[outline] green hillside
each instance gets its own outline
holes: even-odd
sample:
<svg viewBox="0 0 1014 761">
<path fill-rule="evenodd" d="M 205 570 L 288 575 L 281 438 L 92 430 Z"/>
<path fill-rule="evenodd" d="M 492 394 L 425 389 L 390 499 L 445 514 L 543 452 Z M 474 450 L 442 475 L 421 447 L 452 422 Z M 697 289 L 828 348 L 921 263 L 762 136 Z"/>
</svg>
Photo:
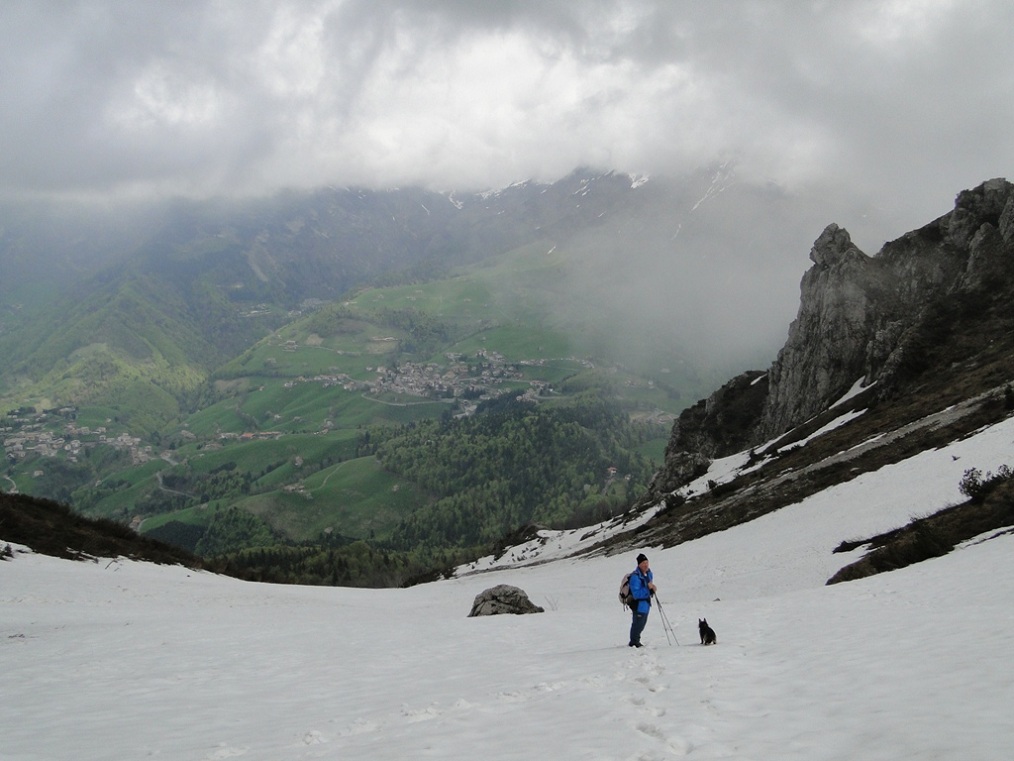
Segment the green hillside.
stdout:
<svg viewBox="0 0 1014 761">
<path fill-rule="evenodd" d="M 150 299 L 143 280 L 120 286 L 110 299 L 80 306 L 75 330 L 56 332 L 20 361 L 27 367 L 53 360 L 53 369 L 32 387 L 39 393 L 1 421 L 6 443 L 22 439 L 20 452 L 8 451 L 7 479 L 21 491 L 69 501 L 83 513 L 127 523 L 193 551 L 247 551 L 260 546 L 359 540 L 400 552 L 429 553 L 487 543 L 533 519 L 557 525 L 622 509 L 661 462 L 672 419 L 702 388 L 697 378 L 673 374 L 680 360 L 661 351 L 651 367 L 640 367 L 615 354 L 607 315 L 562 309 L 565 255 L 530 246 L 439 280 L 363 289 L 299 315 L 212 369 L 205 364 L 212 348 L 189 327 L 188 307 L 169 293 Z M 511 461 L 520 481 L 481 488 L 467 483 L 468 474 L 504 468 Z M 513 417 L 498 417 L 506 443 L 496 444 L 498 427 L 485 424 L 479 445 L 474 426 L 517 396 L 525 401 Z M 442 445 L 463 473 L 448 475 L 447 464 L 427 458 L 427 440 L 451 441 L 460 436 L 475 446 Z M 588 410 L 589 398 L 604 411 L 589 425 L 553 423 L 568 410 Z M 516 425 L 556 431 L 540 444 L 520 447 Z M 537 488 L 528 459 L 542 462 Z"/>
<path fill-rule="evenodd" d="M 272 324 L 271 319 L 242 319 L 214 288 L 195 282 L 183 287 L 137 274 L 97 289 L 65 311 L 43 313 L 16 336 L 7 335 L 3 342 L 8 364 L 3 375 L 7 382 L 0 389 L 0 402 L 6 407 L 30 405 L 40 408 L 101 406 L 111 410 L 116 421 L 134 434 L 150 434 L 175 421 L 206 381 L 211 370 L 219 363 L 222 351 L 237 351 L 265 333 Z"/>
</svg>

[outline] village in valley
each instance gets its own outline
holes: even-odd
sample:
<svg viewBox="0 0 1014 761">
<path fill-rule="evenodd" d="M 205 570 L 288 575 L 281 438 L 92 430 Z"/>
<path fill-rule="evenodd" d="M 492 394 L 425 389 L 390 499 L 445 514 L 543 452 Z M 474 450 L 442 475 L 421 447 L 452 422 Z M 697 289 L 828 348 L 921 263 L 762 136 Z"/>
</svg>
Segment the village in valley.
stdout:
<svg viewBox="0 0 1014 761">
<path fill-rule="evenodd" d="M 457 400 L 462 414 L 474 412 L 476 401 L 489 397 L 493 389 L 507 381 L 521 382 L 522 373 L 497 352 L 479 351 L 478 364 L 470 367 L 461 355 L 447 355 L 452 363 L 449 369 L 432 363 L 401 362 L 389 367 L 376 367 L 376 379 L 368 382 L 358 381 L 343 373 L 321 374 L 311 377 L 298 377 L 283 384 L 286 389 L 304 383 L 316 383 L 325 388 L 336 386 L 377 399 L 390 395 L 415 397 L 426 400 L 440 399 Z M 38 410 L 31 406 L 9 411 L 0 421 L 0 443 L 7 461 L 13 463 L 34 455 L 44 458 L 63 458 L 72 463 L 77 462 L 84 450 L 96 447 L 109 447 L 128 454 L 132 465 L 142 464 L 156 458 L 171 459 L 169 452 L 157 452 L 154 446 L 127 432 L 112 433 L 107 426 L 88 427 L 77 424 L 78 407 L 65 406 L 55 409 Z M 236 439 L 273 438 L 282 435 L 275 431 L 221 432 L 216 437 L 222 440 Z M 533 398 L 548 389 L 548 384 L 533 380 L 523 395 Z M 194 438 L 186 431 L 182 431 L 183 438 Z"/>
<path fill-rule="evenodd" d="M 33 407 L 11 411 L 0 422 L 0 431 L 4 453 L 8 461 L 17 461 L 33 454 L 45 457 L 65 456 L 70 462 L 76 462 L 84 449 L 97 446 L 106 446 L 129 453 L 132 464 L 140 464 L 155 458 L 152 446 L 143 444 L 140 438 L 127 433 L 111 434 L 106 426 L 90 427 L 77 425 L 74 421 L 78 409 L 74 407 L 62 407 L 55 410 L 36 411 Z"/>
<path fill-rule="evenodd" d="M 490 399 L 504 383 L 524 384 L 523 366 L 544 366 L 545 359 L 511 362 L 498 352 L 479 349 L 472 364 L 463 354 L 453 353 L 444 354 L 449 363 L 446 367 L 433 362 L 421 363 L 406 361 L 369 369 L 375 372 L 375 377 L 369 381 L 357 380 L 345 373 L 322 373 L 310 377 L 300 376 L 284 383 L 286 389 L 305 383 L 319 384 L 324 388 L 339 386 L 348 391 L 361 393 L 368 398 L 380 399 L 392 395 L 414 397 L 424 400 L 452 400 L 458 403 L 459 415 L 469 415 L 475 411 L 477 400 Z M 551 385 L 545 381 L 534 379 L 527 381 L 527 389 L 518 394 L 524 397 L 534 399 L 551 391 Z M 589 360 L 575 360 L 587 368 L 592 366 Z"/>
<path fill-rule="evenodd" d="M 291 378 L 281 384 L 287 391 L 303 384 L 317 384 L 324 388 L 338 387 L 378 403 L 399 406 L 445 400 L 456 417 L 473 415 L 482 401 L 495 398 L 508 388 L 515 389 L 517 398 L 533 401 L 553 393 L 552 383 L 529 377 L 524 369 L 543 367 L 549 360 L 537 359 L 511 361 L 498 352 L 480 349 L 470 356 L 449 352 L 444 355 L 447 363 L 399 361 L 367 368 L 374 376 L 368 380 L 353 379 L 349 374 L 336 371 Z M 40 458 L 32 475 L 37 478 L 45 475 L 45 460 L 61 459 L 76 464 L 89 451 L 106 446 L 129 460 L 131 465 L 140 465 L 159 458 L 174 465 L 174 451 L 162 441 L 146 442 L 140 437 L 124 430 L 124 426 L 111 418 L 102 425 L 87 426 L 78 423 L 79 408 L 67 405 L 52 409 L 21 408 L 8 411 L 0 420 L 0 442 L 6 462 L 10 466 Z M 220 431 L 202 445 L 209 449 L 218 449 L 231 441 L 281 438 L 285 434 L 278 430 Z M 653 422 L 671 423 L 673 416 L 659 409 L 649 415 Z M 586 369 L 595 367 L 589 359 L 567 358 L 569 362 Z M 192 441 L 200 438 L 184 428 L 178 432 L 179 439 Z M 284 348 L 291 351 L 296 345 L 289 341 Z M 325 431 L 334 425 L 330 420 L 324 424 Z M 281 422 L 281 416 L 274 414 L 274 421 Z M 652 381 L 642 381 L 651 387 Z"/>
</svg>

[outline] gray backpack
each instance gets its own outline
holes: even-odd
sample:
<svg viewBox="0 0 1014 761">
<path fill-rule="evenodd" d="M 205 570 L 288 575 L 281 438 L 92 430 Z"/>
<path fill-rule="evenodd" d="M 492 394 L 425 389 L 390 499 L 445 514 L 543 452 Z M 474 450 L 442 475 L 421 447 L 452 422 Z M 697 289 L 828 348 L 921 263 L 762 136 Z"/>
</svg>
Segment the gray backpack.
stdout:
<svg viewBox="0 0 1014 761">
<path fill-rule="evenodd" d="M 630 578 L 633 572 L 629 572 L 623 576 L 620 587 L 618 596 L 620 601 L 623 606 L 632 610 L 636 607 L 636 602 L 630 590 Z"/>
</svg>

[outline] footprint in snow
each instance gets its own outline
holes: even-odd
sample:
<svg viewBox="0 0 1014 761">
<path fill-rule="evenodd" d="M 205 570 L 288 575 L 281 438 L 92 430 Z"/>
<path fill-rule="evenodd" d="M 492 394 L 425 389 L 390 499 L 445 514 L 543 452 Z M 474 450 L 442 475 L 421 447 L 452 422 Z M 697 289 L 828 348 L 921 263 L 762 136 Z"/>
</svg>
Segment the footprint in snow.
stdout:
<svg viewBox="0 0 1014 761">
<path fill-rule="evenodd" d="M 692 749 L 692 743 L 681 737 L 677 737 L 673 738 L 669 737 L 663 729 L 657 725 L 648 723 L 640 723 L 636 725 L 636 729 L 648 737 L 661 743 L 665 743 L 666 756 L 685 756 L 689 754 Z M 654 756 L 644 755 L 637 757 L 641 759 L 656 758 Z"/>
<path fill-rule="evenodd" d="M 330 742 L 329 738 L 319 731 L 315 730 L 311 730 L 304 735 L 301 741 L 301 744 L 306 745 L 310 745 L 325 744 Z"/>
<path fill-rule="evenodd" d="M 344 730 L 339 733 L 340 736 L 350 736 L 362 734 L 379 730 L 381 725 L 375 722 L 362 719 L 357 719 Z"/>
<path fill-rule="evenodd" d="M 217 750 L 213 752 L 206 757 L 207 761 L 220 761 L 224 759 L 240 757 L 246 754 L 248 749 L 229 746 L 225 744 L 220 744 Z"/>
<path fill-rule="evenodd" d="M 401 715 L 408 719 L 409 723 L 414 723 L 433 719 L 443 713 L 438 704 L 433 704 L 423 709 L 410 709 L 403 705 Z"/>
<path fill-rule="evenodd" d="M 651 692 L 655 693 L 663 691 L 667 688 L 665 687 L 654 683 L 650 677 L 646 676 L 639 676 L 634 679 L 634 681 L 639 683 L 645 687 Z"/>
</svg>

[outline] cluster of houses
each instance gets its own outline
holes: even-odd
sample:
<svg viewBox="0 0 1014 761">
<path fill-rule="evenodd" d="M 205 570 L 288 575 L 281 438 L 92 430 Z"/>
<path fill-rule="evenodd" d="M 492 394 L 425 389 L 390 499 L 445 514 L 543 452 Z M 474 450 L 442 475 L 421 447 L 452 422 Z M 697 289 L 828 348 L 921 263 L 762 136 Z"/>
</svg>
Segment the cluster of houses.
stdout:
<svg viewBox="0 0 1014 761">
<path fill-rule="evenodd" d="M 287 389 L 301 383 L 317 383 L 326 388 L 335 386 L 375 396 L 395 394 L 431 399 L 459 400 L 463 415 L 475 410 L 475 400 L 487 399 L 495 387 L 509 381 L 519 381 L 524 377 L 518 366 L 531 363 L 510 363 L 498 352 L 479 350 L 469 362 L 462 354 L 447 353 L 448 367 L 432 363 L 401 362 L 389 367 L 377 366 L 373 380 L 361 381 L 344 374 L 321 374 L 310 377 L 301 376 L 285 383 Z M 123 433 L 114 436 L 103 426 L 92 428 L 74 423 L 76 410 L 72 408 L 37 412 L 30 410 L 9 413 L 0 424 L 0 433 L 4 454 L 9 461 L 15 462 L 33 454 L 45 457 L 62 456 L 75 463 L 85 448 L 107 446 L 128 452 L 134 465 L 140 464 L 160 456 L 151 445 L 143 445 L 140 438 Z M 281 434 L 273 431 L 246 434 L 222 433 L 220 439 L 276 438 Z M 526 395 L 536 397 L 548 388 L 548 384 L 531 380 Z"/>
<path fill-rule="evenodd" d="M 64 424 L 62 432 L 56 432 L 46 425 L 47 413 L 8 415 L 0 429 L 4 454 L 8 460 L 14 462 L 33 454 L 45 457 L 65 456 L 70 462 L 76 462 L 82 451 L 88 447 L 107 446 L 128 452 L 134 464 L 144 463 L 155 457 L 151 445 L 142 445 L 141 439 L 125 433 L 111 436 L 103 425 L 95 428 L 79 426 L 72 422 Z"/>
<path fill-rule="evenodd" d="M 448 367 L 433 363 L 400 362 L 392 366 L 375 368 L 375 378 L 367 381 L 356 380 L 343 373 L 300 376 L 283 384 L 287 389 L 303 383 L 317 383 L 325 388 L 336 387 L 372 395 L 397 394 L 432 399 L 467 399 L 482 398 L 496 387 L 506 382 L 523 380 L 523 373 L 517 368 L 527 362 L 511 363 L 498 352 L 479 350 L 474 357 L 478 361 L 471 365 L 462 354 L 449 353 L 445 355 L 449 361 Z M 533 379 L 527 392 L 534 397 L 548 389 L 547 383 Z"/>
</svg>

